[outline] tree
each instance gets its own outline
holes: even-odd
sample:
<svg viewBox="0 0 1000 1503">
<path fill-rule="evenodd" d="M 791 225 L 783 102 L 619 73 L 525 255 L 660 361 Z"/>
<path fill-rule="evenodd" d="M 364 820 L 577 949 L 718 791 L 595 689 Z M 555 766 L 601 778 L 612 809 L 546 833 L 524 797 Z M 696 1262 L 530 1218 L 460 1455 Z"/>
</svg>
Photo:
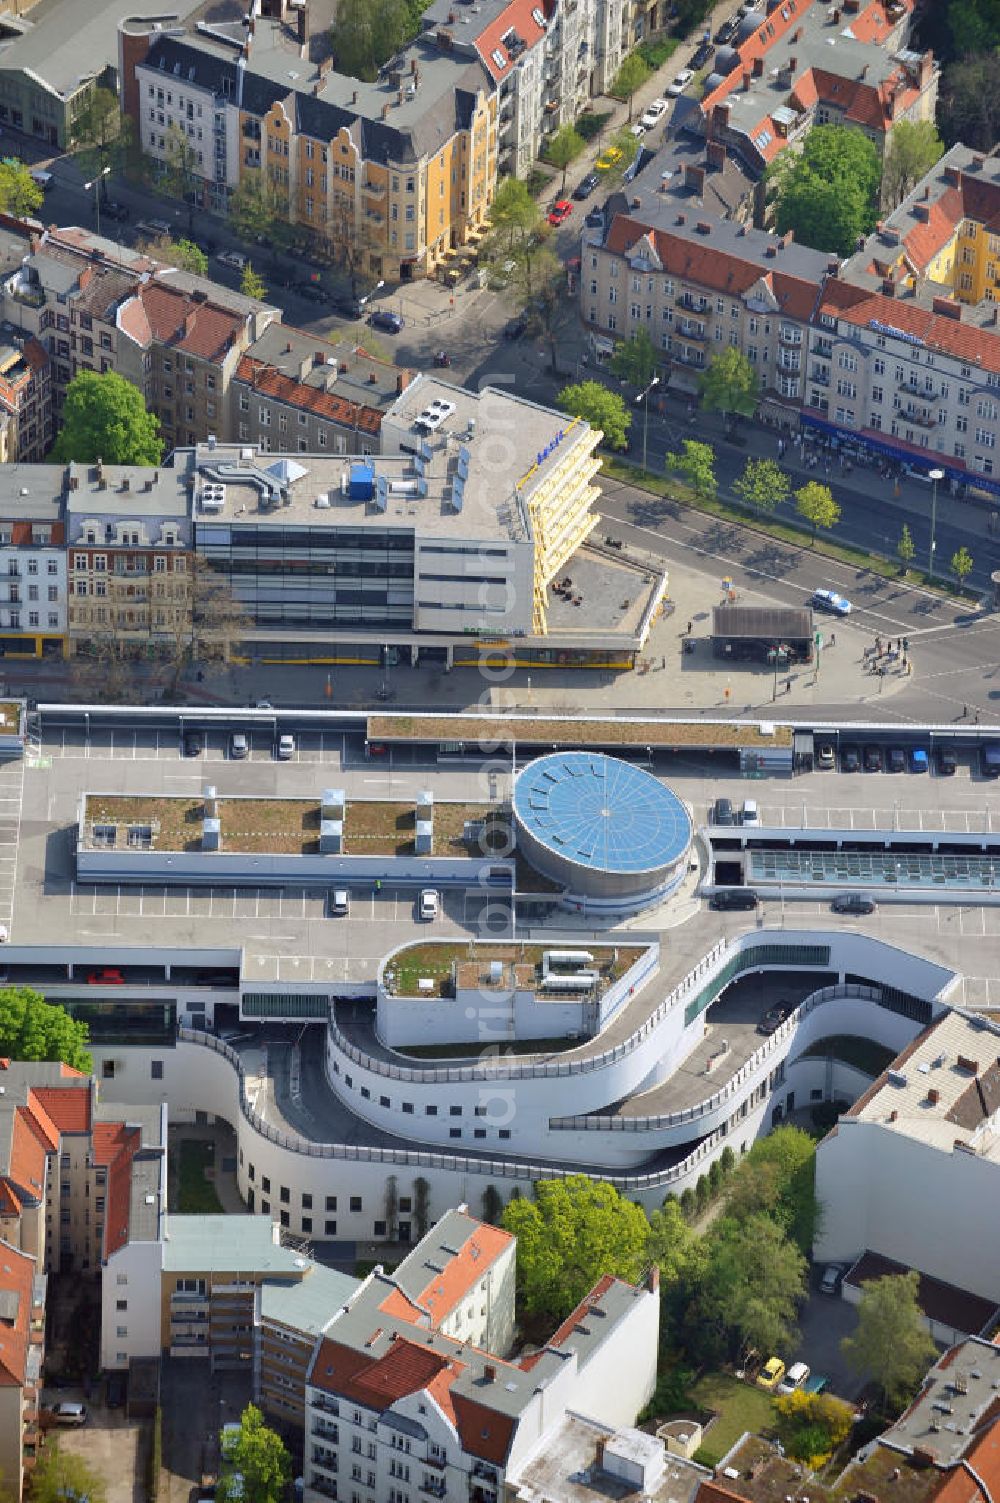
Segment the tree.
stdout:
<svg viewBox="0 0 1000 1503">
<path fill-rule="evenodd" d="M 199 165 L 199 154 L 195 145 L 181 126 L 175 124 L 169 125 L 166 136 L 164 166 L 162 182 L 166 191 L 173 196 L 186 202 L 189 234 L 193 231 L 195 200 L 205 183 Z"/>
<path fill-rule="evenodd" d="M 20 218 L 33 217 L 41 204 L 43 197 L 43 191 L 30 176 L 30 170 L 24 162 L 11 158 L 0 162 L 0 210 Z"/>
<path fill-rule="evenodd" d="M 804 1392 L 800 1389 L 775 1398 L 778 1434 L 787 1454 L 814 1471 L 825 1465 L 833 1453 L 849 1436 L 854 1420 L 853 1406 L 831 1395 Z"/>
<path fill-rule="evenodd" d="M 291 1462 L 287 1448 L 276 1432 L 264 1424 L 261 1411 L 251 1403 L 241 1414 L 239 1435 L 225 1445 L 218 1494 L 223 1503 L 283 1503 L 291 1474 Z"/>
<path fill-rule="evenodd" d="M 118 167 L 128 145 L 127 116 L 122 115 L 117 95 L 114 90 L 98 86 L 90 90 L 83 108 L 75 119 L 73 145 L 77 151 L 79 167 L 87 178 L 99 179 L 105 167 Z M 100 191 L 104 192 L 103 180 Z"/>
<path fill-rule="evenodd" d="M 801 155 L 793 161 L 783 153 L 768 174 L 769 195 L 775 202 L 776 229 L 783 234 L 790 230 L 800 243 L 844 256 L 853 251 L 857 238 L 870 232 L 876 222 L 880 167 L 878 152 L 868 137 L 858 128 L 826 124 L 810 130 Z"/>
<path fill-rule="evenodd" d="M 106 703 L 121 702 L 129 698 L 133 690 L 131 663 L 135 648 L 113 631 L 107 631 L 78 644 L 70 665 L 72 678 L 79 697 L 85 702 Z"/>
<path fill-rule="evenodd" d="M 1000 32 L 1000 0 L 949 0 L 947 19 L 955 55 L 982 54 L 997 49 Z"/>
<path fill-rule="evenodd" d="M 283 204 L 269 180 L 259 171 L 246 172 L 230 197 L 228 205 L 229 218 L 242 239 L 267 243 L 279 250 L 289 240 L 290 230 L 288 220 L 287 203 Z"/>
<path fill-rule="evenodd" d="M 796 508 L 798 514 L 811 524 L 813 533 L 811 542 L 815 543 L 818 528 L 830 529 L 836 526 L 840 519 L 841 510 L 829 487 L 817 481 L 808 481 L 795 492 Z"/>
<path fill-rule="evenodd" d="M 565 194 L 567 167 L 584 149 L 586 143 L 571 124 L 567 123 L 554 133 L 548 142 L 544 152 L 545 160 L 562 171 L 561 194 Z"/>
<path fill-rule="evenodd" d="M 557 1180 L 541 1180 L 535 1183 L 535 1199 L 511 1201 L 504 1211 L 502 1225 L 517 1238 L 517 1280 L 526 1311 L 559 1319 L 568 1315 L 605 1272 L 635 1282 L 642 1272 L 650 1227 L 642 1208 L 622 1197 L 609 1183 L 591 1180 L 580 1174 Z"/>
<path fill-rule="evenodd" d="M 892 211 L 943 155 L 944 146 L 933 121 L 916 121 L 903 120 L 894 126 L 886 146 L 883 158 L 881 196 L 883 209 Z"/>
<path fill-rule="evenodd" d="M 992 150 L 1000 133 L 1000 48 L 964 57 L 945 68 L 942 79 L 938 115 L 946 141 L 952 145 L 960 141 L 974 149 L 987 152 Z"/>
<path fill-rule="evenodd" d="M 574 304 L 566 297 L 566 278 L 565 267 L 553 251 L 544 245 L 536 250 L 526 250 L 516 261 L 513 282 L 515 295 L 528 314 L 529 320 L 535 331 L 543 337 L 549 349 L 549 371 L 554 377 L 561 374 L 558 367 L 558 354 L 561 338 L 576 320 Z"/>
<path fill-rule="evenodd" d="M 605 444 L 612 449 L 621 450 L 626 448 L 628 430 L 633 416 L 619 395 L 608 390 L 603 384 L 592 380 L 565 386 L 557 397 L 558 404 L 563 410 L 587 421 L 592 427 L 603 431 Z"/>
<path fill-rule="evenodd" d="M 699 392 L 703 408 L 708 411 L 719 411 L 725 419 L 730 413 L 750 417 L 756 410 L 759 393 L 758 379 L 752 365 L 736 347 L 728 346 L 725 350 L 714 356 L 699 377 Z"/>
<path fill-rule="evenodd" d="M 241 278 L 241 292 L 244 297 L 263 302 L 267 295 L 267 288 L 262 278 L 255 270 L 252 263 L 248 262 L 243 270 Z"/>
<path fill-rule="evenodd" d="M 951 570 L 959 587 L 964 587 L 966 579 L 974 567 L 974 559 L 963 544 L 952 556 L 950 563 Z"/>
<path fill-rule="evenodd" d="M 82 1457 L 63 1451 L 56 1439 L 50 1436 L 31 1475 L 31 1496 L 35 1503 L 65 1503 L 69 1500 L 84 1500 L 88 1503 L 106 1503 L 106 1489 L 103 1477 L 90 1467 Z"/>
<path fill-rule="evenodd" d="M 738 1219 L 762 1212 L 772 1215 L 803 1253 L 808 1255 L 817 1232 L 820 1216 L 820 1208 L 815 1195 L 815 1142 L 811 1135 L 786 1123 L 755 1143 L 732 1174 L 727 1202 L 727 1214 Z"/>
<path fill-rule="evenodd" d="M 416 34 L 417 23 L 406 0 L 340 0 L 336 12 L 336 21 L 331 30 L 331 41 L 338 71 L 361 80 L 372 81 L 376 78 L 379 68 Z"/>
<path fill-rule="evenodd" d="M 797 1306 L 806 1293 L 807 1263 L 803 1255 L 769 1216 L 757 1214 L 739 1222 L 729 1216 L 715 1223 L 706 1236 L 707 1256 L 693 1310 L 694 1327 L 705 1344 L 720 1343 L 734 1357 L 751 1349 L 772 1354 L 790 1341 L 794 1329 Z"/>
<path fill-rule="evenodd" d="M 141 391 L 115 372 L 100 373 L 82 369 L 68 385 L 63 411 L 62 430 L 57 438 L 50 457 L 55 463 L 93 463 L 99 458 L 110 464 L 158 465 L 162 457 L 163 443 L 159 436 L 159 419 L 147 411 Z"/>
<path fill-rule="evenodd" d="M 646 1254 L 648 1263 L 659 1265 L 661 1277 L 661 1286 L 674 1283 L 682 1277 L 694 1252 L 697 1239 L 687 1222 L 678 1201 L 668 1196 L 660 1209 L 653 1212 L 649 1219 L 649 1225 Z"/>
<path fill-rule="evenodd" d="M 188 629 L 184 635 L 178 634 L 175 639 L 174 660 L 175 688 L 185 668 L 193 664 L 222 665 L 229 662 L 235 649 L 245 637 L 252 624 L 241 601 L 234 593 L 229 575 L 215 569 L 205 556 L 193 553 L 188 559 L 189 603 Z"/>
<path fill-rule="evenodd" d="M 918 1301 L 919 1275 L 914 1269 L 904 1274 L 889 1275 L 867 1282 L 863 1288 L 858 1308 L 858 1322 L 853 1334 L 841 1341 L 841 1348 L 849 1364 L 858 1375 L 871 1377 L 893 1406 L 901 1406 L 915 1392 L 926 1369 L 936 1354 L 935 1344 L 925 1326 Z"/>
<path fill-rule="evenodd" d="M 628 100 L 628 119 L 631 123 L 633 95 L 644 85 L 651 75 L 651 70 L 639 52 L 635 51 L 627 55 L 622 62 L 609 91 L 613 97 Z"/>
<path fill-rule="evenodd" d="M 140 243 L 140 248 L 148 252 L 152 257 L 186 271 L 203 276 L 208 274 L 208 256 L 198 245 L 189 239 L 183 238 L 175 241 L 168 238 L 162 238 L 152 242 Z"/>
<path fill-rule="evenodd" d="M 746 463 L 742 475 L 733 482 L 733 490 L 748 504 L 762 511 L 771 511 L 787 499 L 790 492 L 790 481 L 774 460 L 765 458 L 761 459 L 749 458 Z"/>
<path fill-rule="evenodd" d="M 644 328 L 639 328 L 629 339 L 618 344 L 608 365 L 615 376 L 638 388 L 647 387 L 658 369 L 660 362 L 658 353 L 649 334 Z"/>
<path fill-rule="evenodd" d="M 683 440 L 680 452 L 668 452 L 665 457 L 666 469 L 681 474 L 699 501 L 714 501 L 717 496 L 717 482 L 714 469 L 715 454 L 710 445 L 694 440 Z"/>
<path fill-rule="evenodd" d="M 901 532 L 896 551 L 903 564 L 903 575 L 907 573 L 916 551 L 915 545 L 908 525 L 904 523 Z"/>
<path fill-rule="evenodd" d="M 85 1022 L 75 1020 L 60 1005 L 47 1003 L 39 993 L 24 987 L 5 987 L 0 990 L 0 1055 L 19 1060 L 57 1060 L 84 1073 L 90 1073 L 93 1061 L 86 1047 L 89 1040 L 89 1030 Z"/>
</svg>

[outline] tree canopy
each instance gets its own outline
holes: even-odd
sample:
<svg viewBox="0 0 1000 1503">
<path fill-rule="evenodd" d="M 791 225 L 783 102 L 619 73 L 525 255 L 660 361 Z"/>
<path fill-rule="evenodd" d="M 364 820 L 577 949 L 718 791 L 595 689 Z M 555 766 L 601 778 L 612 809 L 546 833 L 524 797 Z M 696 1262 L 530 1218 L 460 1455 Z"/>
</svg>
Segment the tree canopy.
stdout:
<svg viewBox="0 0 1000 1503">
<path fill-rule="evenodd" d="M 609 363 L 611 373 L 637 387 L 643 388 L 647 386 L 656 372 L 660 362 L 659 355 L 648 332 L 641 327 L 626 340 L 617 345 Z"/>
<path fill-rule="evenodd" d="M 819 1470 L 830 1458 L 835 1449 L 848 1438 L 854 1421 L 853 1406 L 831 1395 L 804 1392 L 800 1389 L 789 1394 L 777 1396 L 775 1402 L 778 1434 L 787 1455 L 803 1463 L 812 1471 Z"/>
<path fill-rule="evenodd" d="M 785 1123 L 755 1142 L 734 1170 L 727 1200 L 727 1213 L 739 1219 L 762 1211 L 774 1217 L 803 1253 L 808 1255 L 819 1226 L 820 1211 L 815 1192 L 815 1141 L 809 1134 L 794 1126 Z"/>
<path fill-rule="evenodd" d="M 919 1275 L 914 1269 L 904 1274 L 887 1276 L 867 1282 L 863 1287 L 858 1310 L 858 1322 L 853 1334 L 842 1341 L 841 1347 L 851 1367 L 859 1374 L 874 1380 L 892 1404 L 901 1406 L 915 1392 L 929 1363 L 936 1354 L 935 1345 L 923 1322 L 918 1301 Z"/>
<path fill-rule="evenodd" d="M 192 273 L 204 276 L 208 274 L 208 255 L 194 242 L 185 238 L 174 240 L 167 238 L 162 238 L 151 243 L 149 247 L 151 254 L 161 261 Z"/>
<path fill-rule="evenodd" d="M 50 1436 L 39 1456 L 37 1464 L 31 1474 L 31 1496 L 35 1503 L 66 1503 L 69 1499 L 84 1500 L 88 1503 L 105 1503 L 107 1493 L 103 1477 L 81 1457 L 63 1450 L 56 1439 Z"/>
<path fill-rule="evenodd" d="M 599 382 L 585 381 L 568 385 L 561 390 L 557 399 L 558 404 L 563 410 L 588 422 L 593 427 L 603 431 L 605 444 L 612 449 L 624 450 L 627 443 L 627 434 L 633 416 L 622 398 Z"/>
<path fill-rule="evenodd" d="M 417 34 L 423 6 L 419 0 L 339 0 L 335 22 L 331 30 L 331 41 L 338 71 L 362 80 L 371 81 L 375 79 L 379 68 Z"/>
<path fill-rule="evenodd" d="M 517 1279 L 525 1311 L 558 1319 L 567 1316 L 605 1272 L 635 1282 L 643 1270 L 650 1225 L 642 1208 L 621 1197 L 612 1185 L 574 1174 L 559 1180 L 541 1180 L 535 1184 L 535 1198 L 511 1200 L 503 1213 L 502 1226 L 517 1237 Z"/>
<path fill-rule="evenodd" d="M 814 543 L 819 526 L 829 530 L 840 520 L 841 510 L 839 503 L 835 500 L 829 487 L 818 481 L 808 481 L 795 492 L 796 508 L 800 516 L 812 525 Z"/>
<path fill-rule="evenodd" d="M 11 158 L 0 163 L 0 209 L 17 217 L 30 217 L 34 215 L 42 203 L 43 191 L 31 177 L 29 167 L 23 162 Z"/>
<path fill-rule="evenodd" d="M 99 373 L 83 369 L 72 380 L 67 389 L 62 418 L 63 425 L 50 455 L 54 462 L 94 462 L 99 458 L 110 464 L 159 464 L 163 452 L 163 442 L 159 435 L 159 419 L 146 409 L 142 394 L 136 387 L 115 372 Z"/>
<path fill-rule="evenodd" d="M 241 277 L 241 293 L 245 297 L 259 301 L 263 301 L 267 295 L 267 288 L 261 276 L 257 272 L 249 261 L 243 269 Z"/>
<path fill-rule="evenodd" d="M 683 440 L 680 452 L 667 452 L 665 459 L 667 469 L 682 476 L 699 500 L 714 500 L 717 495 L 717 482 L 714 469 L 715 455 L 710 445 L 696 440 Z"/>
<path fill-rule="evenodd" d="M 791 230 L 800 243 L 844 257 L 853 251 L 858 236 L 867 234 L 875 227 L 881 170 L 877 148 L 859 128 L 836 125 L 819 125 L 809 131 L 801 154 L 793 160 L 791 153 L 782 153 L 768 175 L 770 188 L 776 202 L 775 226 L 781 235 Z"/>
<path fill-rule="evenodd" d="M 544 153 L 545 159 L 562 172 L 561 192 L 565 192 L 567 167 L 585 147 L 585 140 L 568 122 L 554 133 L 547 143 Z"/>
<path fill-rule="evenodd" d="M 283 1503 L 291 1474 L 291 1463 L 288 1450 L 276 1432 L 264 1424 L 262 1412 L 251 1403 L 241 1414 L 239 1435 L 227 1443 L 224 1452 L 218 1494 L 223 1503 Z"/>
<path fill-rule="evenodd" d="M 0 1055 L 17 1060 L 42 1061 L 58 1061 L 87 1074 L 92 1070 L 92 1059 L 86 1047 L 89 1040 L 87 1023 L 73 1019 L 61 1005 L 47 1003 L 37 991 L 23 987 L 5 987 L 0 990 Z"/>
<path fill-rule="evenodd" d="M 995 50 L 971 55 L 955 60 L 945 68 L 941 82 L 938 114 L 946 140 L 951 144 L 959 141 L 976 150 L 992 151 L 1000 134 L 1000 48 Z"/>
<path fill-rule="evenodd" d="M 651 76 L 651 69 L 637 50 L 624 57 L 609 91 L 613 97 L 627 100 L 629 113 L 628 117 L 631 122 L 633 96 Z"/>
<path fill-rule="evenodd" d="M 749 458 L 740 477 L 733 482 L 733 489 L 746 503 L 764 511 L 771 511 L 788 498 L 791 482 L 775 461 L 768 458 Z"/>
<path fill-rule="evenodd" d="M 709 411 L 719 411 L 725 416 L 729 414 L 752 416 L 756 409 L 759 393 L 759 383 L 752 365 L 738 349 L 728 345 L 723 351 L 713 357 L 704 371 L 699 374 L 699 389 L 702 406 Z"/>
<path fill-rule="evenodd" d="M 794 1330 L 798 1304 L 806 1293 L 807 1265 L 805 1257 L 771 1217 L 758 1213 L 741 1220 L 728 1216 L 714 1223 L 706 1237 L 706 1259 L 700 1287 L 689 1317 L 700 1327 L 697 1339 L 710 1346 L 713 1341 L 734 1358 L 751 1350 L 769 1355 L 788 1344 Z"/>
<path fill-rule="evenodd" d="M 898 206 L 916 184 L 935 164 L 943 153 L 944 147 L 934 122 L 902 120 L 895 125 L 888 140 L 883 157 L 881 197 L 883 208 L 891 210 Z"/>
<path fill-rule="evenodd" d="M 954 53 L 959 56 L 989 53 L 996 50 L 1000 41 L 1000 0 L 949 0 L 947 11 L 947 23 Z"/>
</svg>

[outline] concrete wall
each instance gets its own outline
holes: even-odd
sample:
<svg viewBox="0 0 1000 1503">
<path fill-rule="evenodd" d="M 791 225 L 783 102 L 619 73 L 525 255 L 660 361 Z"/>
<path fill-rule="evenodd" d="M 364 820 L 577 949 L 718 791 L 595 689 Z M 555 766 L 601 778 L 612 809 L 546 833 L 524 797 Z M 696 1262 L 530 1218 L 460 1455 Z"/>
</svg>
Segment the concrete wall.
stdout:
<svg viewBox="0 0 1000 1503">
<path fill-rule="evenodd" d="M 76 860 L 78 881 L 152 883 L 171 885 L 196 883 L 232 885 L 293 882 L 324 885 L 342 881 L 347 885 L 385 879 L 390 872 L 393 883 L 417 886 L 482 886 L 484 891 L 505 892 L 503 883 L 487 883 L 487 874 L 496 871 L 508 872 L 513 885 L 513 862 L 469 857 L 411 857 L 324 855 L 279 855 L 220 851 L 164 853 L 134 850 L 78 850 Z"/>
<path fill-rule="evenodd" d="M 880 1122 L 846 1119 L 821 1143 L 817 1157 L 817 1192 L 826 1209 L 816 1253 L 823 1260 L 851 1262 L 867 1248 L 984 1297 L 1000 1303 L 1000 1164 L 995 1160 L 944 1144 L 932 1146 Z"/>
<path fill-rule="evenodd" d="M 584 1033 L 588 1008 L 586 999 L 574 1000 L 537 998 L 532 991 L 493 988 L 461 989 L 454 998 L 399 997 L 386 995 L 380 986 L 377 1007 L 377 1033 L 382 1042 L 392 1048 L 431 1044 L 466 1043 L 478 1049 L 517 1039 L 538 1039 L 564 1037 L 571 1033 Z"/>
<path fill-rule="evenodd" d="M 132 1242 L 113 1254 L 102 1269 L 101 1367 L 107 1369 L 126 1369 L 131 1357 L 159 1357 L 161 1350 L 161 1278 L 162 1244 L 157 1242 Z M 121 1312 L 117 1307 L 120 1300 L 126 1301 L 127 1309 Z M 119 1326 L 127 1330 L 125 1337 L 118 1335 Z"/>
</svg>

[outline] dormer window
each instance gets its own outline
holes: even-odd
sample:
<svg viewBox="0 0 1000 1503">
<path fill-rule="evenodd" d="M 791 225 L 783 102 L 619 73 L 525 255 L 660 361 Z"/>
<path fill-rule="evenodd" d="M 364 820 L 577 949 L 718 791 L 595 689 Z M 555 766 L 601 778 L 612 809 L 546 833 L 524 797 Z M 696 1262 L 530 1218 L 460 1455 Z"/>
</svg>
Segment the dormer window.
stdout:
<svg viewBox="0 0 1000 1503">
<path fill-rule="evenodd" d="M 493 61 L 496 67 L 501 70 L 505 68 L 507 64 L 507 58 L 501 50 L 497 49 L 493 49 L 491 55 Z"/>
</svg>

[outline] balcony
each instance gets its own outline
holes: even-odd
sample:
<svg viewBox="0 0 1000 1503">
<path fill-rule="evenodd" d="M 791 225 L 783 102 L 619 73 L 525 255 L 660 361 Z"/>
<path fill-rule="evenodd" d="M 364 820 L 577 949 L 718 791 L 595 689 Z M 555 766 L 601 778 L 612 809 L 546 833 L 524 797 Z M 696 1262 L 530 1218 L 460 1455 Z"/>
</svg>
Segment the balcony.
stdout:
<svg viewBox="0 0 1000 1503">
<path fill-rule="evenodd" d="M 25 306 L 36 308 L 42 308 L 45 304 L 47 298 L 43 289 L 14 284 L 9 290 L 13 300 Z"/>
<path fill-rule="evenodd" d="M 690 325 L 678 324 L 676 328 L 676 333 L 683 338 L 703 342 L 707 341 L 707 334 L 704 324 Z"/>
<path fill-rule="evenodd" d="M 786 326 L 780 326 L 778 333 L 779 344 L 795 347 L 801 347 L 802 343 L 802 335 L 801 330 Z"/>
<path fill-rule="evenodd" d="M 818 338 L 814 340 L 811 348 L 814 355 L 820 358 L 828 359 L 832 358 L 832 341 L 826 339 Z"/>
<path fill-rule="evenodd" d="M 916 409 L 911 406 L 902 411 L 901 416 L 907 421 L 912 422 L 925 429 L 933 428 L 937 423 L 937 419 L 934 413 L 925 408 Z"/>
<path fill-rule="evenodd" d="M 368 197 L 377 200 L 382 200 L 386 195 L 387 189 L 384 183 L 365 181 L 362 186 L 363 193 Z"/>
<path fill-rule="evenodd" d="M 694 296 L 688 293 L 681 293 L 675 299 L 676 306 L 701 314 L 708 312 L 711 304 L 708 299 Z"/>
<path fill-rule="evenodd" d="M 435 1498 L 444 1498 L 446 1494 L 446 1484 L 444 1478 L 439 1479 L 428 1479 L 420 1485 L 419 1490 L 422 1493 Z"/>
<path fill-rule="evenodd" d="M 314 1420 L 311 1430 L 311 1434 L 315 1437 L 329 1440 L 339 1444 L 339 1427 L 336 1425 L 331 1425 L 326 1423 L 321 1420 Z"/>
<path fill-rule="evenodd" d="M 777 365 L 780 370 L 794 373 L 798 373 L 801 368 L 801 363 L 800 356 L 796 353 L 781 350 L 778 356 Z"/>
<path fill-rule="evenodd" d="M 820 386 L 829 387 L 830 383 L 830 372 L 820 367 L 814 367 L 810 372 L 809 378 L 812 383 Z"/>
<path fill-rule="evenodd" d="M 447 1466 L 447 1458 L 445 1454 L 440 1455 L 430 1452 L 424 1459 L 424 1464 L 443 1471 Z"/>
</svg>

